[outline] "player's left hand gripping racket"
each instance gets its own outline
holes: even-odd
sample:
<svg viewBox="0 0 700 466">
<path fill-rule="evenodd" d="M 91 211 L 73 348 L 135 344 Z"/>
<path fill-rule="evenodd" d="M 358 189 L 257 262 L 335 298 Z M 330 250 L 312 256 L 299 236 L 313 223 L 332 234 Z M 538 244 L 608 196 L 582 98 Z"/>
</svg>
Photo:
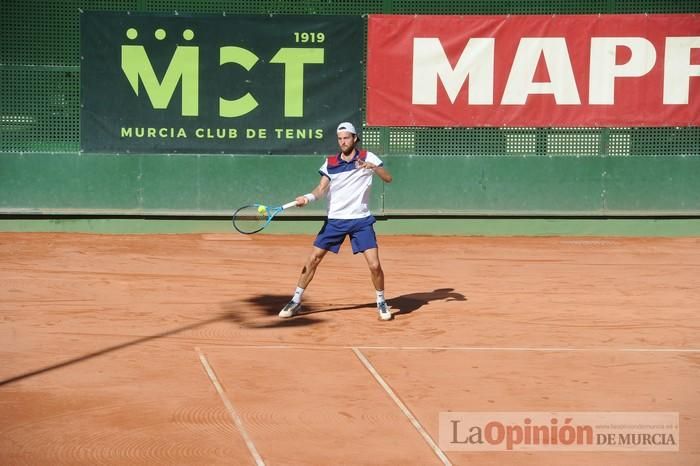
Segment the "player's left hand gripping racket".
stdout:
<svg viewBox="0 0 700 466">
<path fill-rule="evenodd" d="M 292 201 L 280 206 L 267 206 L 260 204 L 253 204 L 244 206 L 239 208 L 234 212 L 232 221 L 235 229 L 241 233 L 246 234 L 253 234 L 261 231 L 268 225 L 276 215 L 288 208 L 296 205 L 296 201 Z"/>
</svg>

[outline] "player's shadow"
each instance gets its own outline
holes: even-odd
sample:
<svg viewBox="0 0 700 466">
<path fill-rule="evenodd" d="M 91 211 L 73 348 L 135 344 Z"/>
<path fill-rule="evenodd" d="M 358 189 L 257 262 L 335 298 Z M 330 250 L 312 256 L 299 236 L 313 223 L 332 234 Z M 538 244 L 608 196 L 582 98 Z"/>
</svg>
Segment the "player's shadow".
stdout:
<svg viewBox="0 0 700 466">
<path fill-rule="evenodd" d="M 395 316 L 409 314 L 432 302 L 439 301 L 449 302 L 452 301 L 467 301 L 467 298 L 462 294 L 454 291 L 454 288 L 441 288 L 428 292 L 411 293 L 387 299 L 387 303 L 392 309 Z M 376 308 L 376 302 L 371 302 L 352 306 L 336 307 L 320 310 L 315 312 L 326 312 L 361 309 L 369 308 L 373 309 Z M 313 314 L 313 311 L 308 312 Z"/>
<path fill-rule="evenodd" d="M 300 327 L 323 323 L 323 321 L 316 318 L 305 317 L 306 314 L 311 314 L 319 311 L 316 308 L 305 303 L 302 308 L 303 312 L 294 318 L 286 319 L 277 318 L 277 316 L 281 309 L 290 301 L 290 295 L 281 295 L 263 294 L 261 295 L 256 295 L 245 300 L 247 306 L 241 307 L 240 303 L 236 302 L 227 303 L 222 305 L 225 312 L 230 315 L 235 316 L 234 319 L 238 324 L 246 328 L 256 329 L 294 327 Z M 261 315 L 265 317 L 276 317 L 273 321 L 266 320 L 261 322 L 258 319 Z M 251 315 L 247 309 L 252 309 L 255 315 Z"/>
<path fill-rule="evenodd" d="M 376 308 L 376 301 L 348 306 L 327 307 L 316 304 L 303 303 L 301 313 L 296 317 L 289 319 L 276 319 L 271 322 L 255 322 L 248 318 L 242 313 L 238 313 L 238 322 L 248 328 L 267 328 L 304 326 L 322 323 L 323 321 L 313 317 L 313 314 L 325 312 L 334 312 Z M 467 301 L 466 297 L 462 294 L 454 291 L 454 288 L 440 288 L 432 291 L 407 294 L 388 299 L 387 303 L 391 306 L 395 316 L 409 314 L 418 310 L 429 303 L 441 301 L 447 302 L 456 301 Z M 246 300 L 258 316 L 276 317 L 279 312 L 289 301 L 289 295 L 274 295 L 267 294 L 250 297 Z M 235 309 L 224 306 L 229 313 L 234 314 Z"/>
<path fill-rule="evenodd" d="M 397 315 L 409 314 L 432 302 L 437 301 L 449 302 L 454 301 L 467 301 L 467 298 L 462 294 L 454 291 L 454 288 L 441 288 L 428 292 L 407 294 L 388 300 L 389 305 L 398 309 Z"/>
</svg>

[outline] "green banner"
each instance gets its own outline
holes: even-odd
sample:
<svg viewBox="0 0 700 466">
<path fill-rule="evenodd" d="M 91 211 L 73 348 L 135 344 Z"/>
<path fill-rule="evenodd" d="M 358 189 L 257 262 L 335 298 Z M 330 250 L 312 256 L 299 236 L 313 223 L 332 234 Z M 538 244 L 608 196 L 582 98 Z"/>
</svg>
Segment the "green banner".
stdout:
<svg viewBox="0 0 700 466">
<path fill-rule="evenodd" d="M 335 128 L 340 121 L 361 122 L 363 25 L 361 16 L 163 16 L 97 12 L 86 12 L 81 15 L 81 150 L 89 152 L 310 154 L 327 152 L 335 146 Z"/>
</svg>

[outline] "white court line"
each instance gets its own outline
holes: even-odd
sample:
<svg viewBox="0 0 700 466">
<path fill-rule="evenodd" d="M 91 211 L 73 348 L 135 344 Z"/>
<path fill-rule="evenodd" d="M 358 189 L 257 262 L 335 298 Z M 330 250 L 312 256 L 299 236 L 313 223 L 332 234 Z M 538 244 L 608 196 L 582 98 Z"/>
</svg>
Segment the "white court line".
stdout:
<svg viewBox="0 0 700 466">
<path fill-rule="evenodd" d="M 451 463 L 444 453 L 425 430 L 407 407 L 399 398 L 358 348 L 353 347 L 352 349 L 355 354 L 362 363 L 373 376 L 381 386 L 398 406 L 414 427 L 415 427 L 444 465 L 451 466 Z"/>
<path fill-rule="evenodd" d="M 233 345 L 228 342 L 222 346 L 239 348 L 240 349 L 283 349 L 314 350 L 323 349 L 327 350 L 344 349 L 376 350 L 437 351 L 484 351 L 503 352 L 507 351 L 522 352 L 618 352 L 661 353 L 700 353 L 700 348 L 617 348 L 613 347 L 609 348 L 601 347 L 584 348 L 568 347 L 489 347 L 473 346 L 469 347 L 453 346 L 353 346 L 300 345 Z M 217 344 L 213 342 L 209 344 Z"/>
<path fill-rule="evenodd" d="M 217 378 L 206 357 L 198 347 L 195 348 L 199 356 L 199 358 L 210 380 L 214 386 L 230 415 L 240 433 L 243 438 L 248 449 L 253 457 L 257 466 L 266 466 L 245 428 L 240 417 L 237 413 L 232 404 L 225 394 L 223 389 Z"/>
<path fill-rule="evenodd" d="M 614 352 L 667 353 L 672 352 L 685 353 L 700 353 L 700 349 L 664 348 L 584 348 L 558 347 L 443 347 L 437 346 L 433 347 L 413 346 L 358 346 L 350 348 L 356 348 L 368 350 L 415 350 L 438 351 L 497 351 L 502 352 L 506 351 L 523 352 Z"/>
</svg>

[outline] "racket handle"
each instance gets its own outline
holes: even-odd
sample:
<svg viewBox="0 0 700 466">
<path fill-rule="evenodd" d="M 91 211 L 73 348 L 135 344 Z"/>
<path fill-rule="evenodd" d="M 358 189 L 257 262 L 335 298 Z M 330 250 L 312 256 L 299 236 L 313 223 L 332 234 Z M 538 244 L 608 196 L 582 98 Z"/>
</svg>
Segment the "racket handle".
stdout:
<svg viewBox="0 0 700 466">
<path fill-rule="evenodd" d="M 292 201 L 283 205 L 282 208 L 285 209 L 292 207 L 296 205 L 296 201 Z"/>
</svg>

